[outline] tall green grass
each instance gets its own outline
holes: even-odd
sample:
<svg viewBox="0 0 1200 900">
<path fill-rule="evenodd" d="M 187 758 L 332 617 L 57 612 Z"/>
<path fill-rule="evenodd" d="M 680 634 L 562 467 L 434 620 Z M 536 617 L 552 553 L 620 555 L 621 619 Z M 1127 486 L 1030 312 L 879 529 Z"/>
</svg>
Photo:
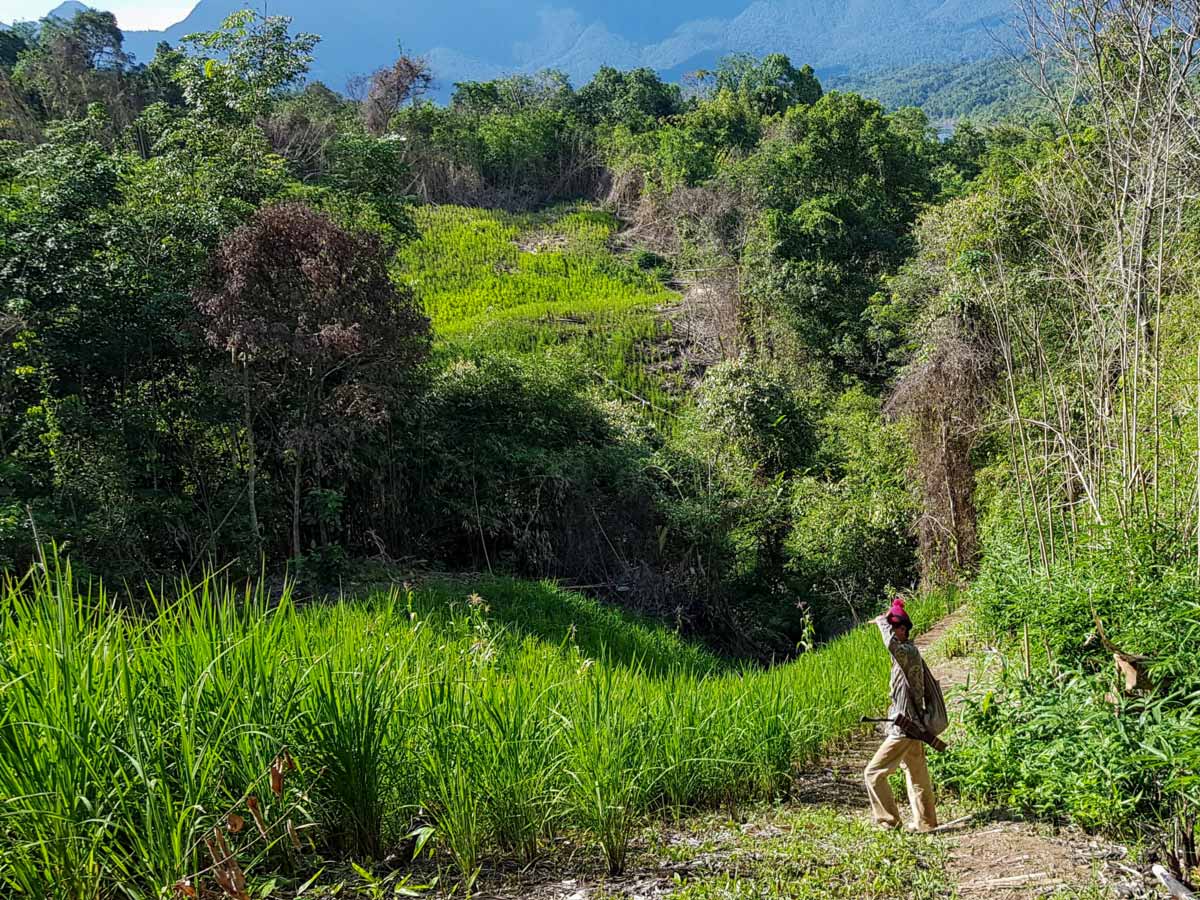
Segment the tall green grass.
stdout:
<svg viewBox="0 0 1200 900">
<path fill-rule="evenodd" d="M 581 346 L 604 389 L 622 399 L 641 398 L 651 419 L 660 419 L 674 408 L 675 400 L 666 375 L 654 371 L 665 358 L 662 342 L 670 333 L 669 321 L 660 313 L 679 299 L 650 274 L 621 259 L 608 245 L 619 224 L 610 213 L 584 207 L 564 207 L 534 214 L 514 215 L 498 211 L 447 206 L 418 208 L 419 238 L 401 250 L 395 262 L 396 277 L 411 287 L 429 315 L 443 350 L 456 353 L 465 350 L 542 351 L 568 343 Z"/>
<path fill-rule="evenodd" d="M 791 769 L 884 702 L 889 662 L 873 628 L 859 629 L 796 661 L 767 670 L 735 669 L 663 630 L 637 623 L 555 588 L 496 579 L 483 583 L 478 596 L 444 585 L 413 594 L 381 589 L 366 598 L 308 605 L 255 588 L 238 591 L 214 578 L 182 584 L 171 599 L 158 597 L 136 614 L 96 587 L 75 586 L 67 563 L 48 570 L 5 580 L 0 608 L 0 893 L 68 900 L 156 897 L 184 877 L 213 883 L 211 844 L 224 837 L 253 886 L 266 878 L 304 880 L 322 856 L 364 861 L 388 853 L 416 828 L 433 826 L 436 850 L 468 880 L 486 859 L 530 859 L 558 833 L 589 836 L 614 872 L 621 869 L 631 834 L 645 816 L 771 795 L 787 787 Z M 578 615 L 537 615 L 555 604 Z"/>
</svg>

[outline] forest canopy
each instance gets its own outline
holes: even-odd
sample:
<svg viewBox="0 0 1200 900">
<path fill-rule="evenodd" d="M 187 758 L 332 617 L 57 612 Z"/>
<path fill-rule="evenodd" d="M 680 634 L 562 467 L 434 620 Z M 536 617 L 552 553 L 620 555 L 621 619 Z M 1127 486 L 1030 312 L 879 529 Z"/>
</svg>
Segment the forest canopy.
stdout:
<svg viewBox="0 0 1200 900">
<path fill-rule="evenodd" d="M 458 84 L 444 107 L 426 98 L 433 77 L 425 61 L 406 56 L 360 80 L 346 97 L 304 77 L 318 38 L 290 32 L 287 20 L 244 12 L 137 65 L 126 56 L 112 15 L 91 12 L 20 34 L 0 75 L 3 143 L 4 455 L 0 556 L 18 567 L 31 559 L 33 533 L 71 548 L 77 565 L 121 578 L 206 562 L 255 571 L 262 557 L 322 583 L 364 557 L 426 560 L 596 582 L 645 610 L 676 615 L 703 633 L 734 620 L 742 653 L 786 652 L 814 621 L 827 630 L 855 615 L 859 596 L 911 581 L 916 570 L 901 430 L 879 416 L 903 344 L 902 323 L 880 315 L 885 280 L 911 251 L 911 227 L 923 205 L 962 188 L 985 145 L 975 132 L 941 143 L 918 110 L 893 113 L 858 95 L 825 92 L 811 70 L 779 55 L 729 57 L 688 95 L 650 71 L 604 68 L 578 90 L 559 72 Z M 837 520 L 841 550 L 829 545 L 826 516 Z M 489 215 L 451 212 L 451 205 L 498 210 Z M 496 317 L 501 296 L 515 304 Z"/>
</svg>

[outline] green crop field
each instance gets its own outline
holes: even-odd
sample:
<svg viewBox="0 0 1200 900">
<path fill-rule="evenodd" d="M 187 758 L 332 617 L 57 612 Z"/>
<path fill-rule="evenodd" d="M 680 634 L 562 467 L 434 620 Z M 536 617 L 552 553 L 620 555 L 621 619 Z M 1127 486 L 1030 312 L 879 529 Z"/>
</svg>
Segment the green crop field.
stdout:
<svg viewBox="0 0 1200 900">
<path fill-rule="evenodd" d="M 211 578 L 178 586 L 173 599 L 151 600 L 139 614 L 117 604 L 99 587 L 82 592 L 52 559 L 48 572 L 6 581 L 0 601 L 0 829 L 0 885 L 20 896 L 151 898 L 183 879 L 213 879 L 213 856 L 233 852 L 256 892 L 272 882 L 293 888 L 314 875 L 326 856 L 375 859 L 419 827 L 439 865 L 468 880 L 485 858 L 527 860 L 556 835 L 568 832 L 597 846 L 612 869 L 620 869 L 631 835 L 650 814 L 770 796 L 785 784 L 794 764 L 810 758 L 885 698 L 889 663 L 873 627 L 859 629 L 791 663 L 766 670 L 740 670 L 666 631 L 547 584 L 492 579 L 472 586 L 441 584 L 410 592 L 384 588 L 359 599 L 309 605 L 251 588 L 238 591 Z"/>
<path fill-rule="evenodd" d="M 679 299 L 652 274 L 621 258 L 609 248 L 619 223 L 610 213 L 588 207 L 570 206 L 533 214 L 517 215 L 491 210 L 446 206 L 417 209 L 420 237 L 400 251 L 395 264 L 396 278 L 412 288 L 430 316 L 440 345 L 451 353 L 474 349 L 534 352 L 565 345 L 579 345 L 599 384 L 618 397 L 643 400 L 654 419 L 673 408 L 677 391 L 654 367 L 663 357 L 661 342 L 671 331 L 662 311 Z"/>
</svg>

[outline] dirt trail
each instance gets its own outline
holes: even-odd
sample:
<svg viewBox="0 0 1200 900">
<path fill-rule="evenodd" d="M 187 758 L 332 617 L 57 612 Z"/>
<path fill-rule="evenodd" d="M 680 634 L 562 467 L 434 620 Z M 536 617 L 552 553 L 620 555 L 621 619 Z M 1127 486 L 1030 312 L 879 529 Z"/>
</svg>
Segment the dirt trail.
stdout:
<svg viewBox="0 0 1200 900">
<path fill-rule="evenodd" d="M 989 900 L 995 898 L 1082 897 L 1129 897 L 1156 896 L 1136 872 L 1124 866 L 1125 849 L 1090 838 L 1075 828 L 1056 829 L 1045 824 L 1027 821 L 1004 810 L 967 810 L 939 800 L 939 815 L 944 825 L 938 838 L 948 845 L 947 874 L 956 900 Z M 865 816 L 869 813 L 861 774 L 882 737 L 873 730 L 856 734 L 815 767 L 799 773 L 794 799 L 799 802 L 826 805 Z M 955 695 L 976 669 L 977 661 L 971 656 L 948 657 L 940 650 L 945 638 L 965 620 L 966 610 L 958 610 L 916 640 L 947 695 L 952 720 L 955 716 Z M 896 796 L 904 813 L 909 814 L 903 795 Z"/>
<path fill-rule="evenodd" d="M 1007 810 L 975 811 L 969 820 L 944 832 L 951 844 L 947 871 L 956 887 L 959 900 L 1008 897 L 1089 896 L 1135 897 L 1154 895 L 1137 872 L 1122 865 L 1126 849 L 1088 837 L 1076 828 L 1061 829 L 1020 819 Z M 947 657 L 942 651 L 945 636 L 965 618 L 966 610 L 958 610 L 917 641 L 947 695 L 952 720 L 955 715 L 957 689 L 965 685 L 978 663 L 970 656 Z M 943 821 L 953 821 L 953 810 L 947 808 L 942 815 Z"/>
<path fill-rule="evenodd" d="M 938 810 L 945 829 L 933 836 L 897 836 L 882 848 L 871 840 L 880 833 L 870 826 L 862 772 L 881 739 L 878 732 L 863 730 L 831 750 L 822 762 L 798 772 L 789 799 L 773 806 L 748 809 L 732 817 L 726 812 L 689 817 L 676 824 L 651 824 L 633 846 L 626 876 L 608 878 L 585 860 L 589 855 L 580 847 L 569 846 L 503 883 L 495 883 L 474 896 L 491 900 L 646 900 L 677 897 L 692 900 L 840 897 L 936 898 L 940 900 L 1015 900 L 1019 898 L 1159 898 L 1153 886 L 1127 865 L 1125 849 L 1093 839 L 1077 830 L 1027 821 L 1006 811 L 968 809 L 941 797 Z M 959 642 L 947 639 L 966 617 L 960 609 L 917 640 L 946 693 L 953 721 L 958 690 L 979 669 L 976 656 L 947 656 L 941 647 Z M 900 884 L 887 889 L 879 884 L 885 868 L 894 867 L 898 855 L 912 863 Z M 785 877 L 799 872 L 816 881 Z M 905 796 L 897 795 L 902 809 L 907 812 Z"/>
<path fill-rule="evenodd" d="M 881 741 L 881 734 L 875 729 L 865 729 L 852 735 L 842 744 L 831 749 L 830 754 L 817 765 L 799 772 L 793 797 L 798 802 L 823 804 L 846 810 L 866 810 L 868 806 L 863 781 L 863 771 Z M 960 610 L 944 619 L 928 632 L 918 637 L 916 642 L 929 661 L 945 692 L 950 695 L 952 687 L 965 683 L 971 668 L 970 660 L 964 658 L 946 659 L 931 651 L 964 616 Z M 897 796 L 902 806 L 905 798 Z"/>
</svg>

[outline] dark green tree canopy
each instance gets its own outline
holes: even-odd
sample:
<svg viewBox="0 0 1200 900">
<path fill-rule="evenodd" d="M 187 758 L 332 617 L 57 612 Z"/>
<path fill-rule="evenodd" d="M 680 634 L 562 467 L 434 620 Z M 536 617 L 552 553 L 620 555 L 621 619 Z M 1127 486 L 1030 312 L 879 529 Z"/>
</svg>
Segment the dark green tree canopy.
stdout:
<svg viewBox="0 0 1200 900">
<path fill-rule="evenodd" d="M 590 124 L 622 125 L 635 133 L 651 129 L 661 120 L 680 111 L 682 104 L 682 95 L 679 86 L 665 83 L 653 70 L 646 68 L 623 71 L 603 65 L 590 82 L 577 91 L 576 102 L 580 116 Z"/>
<path fill-rule="evenodd" d="M 0 68 L 11 70 L 15 65 L 20 54 L 31 46 L 26 35 L 16 29 L 0 29 Z"/>
<path fill-rule="evenodd" d="M 568 111 L 574 103 L 574 91 L 566 74 L 556 70 L 547 70 L 531 75 L 514 75 L 486 82 L 457 82 L 450 102 L 451 108 L 468 115 L 479 116 L 494 113 L 515 113 L 534 109 Z"/>
<path fill-rule="evenodd" d="M 812 68 L 806 64 L 797 70 L 785 54 L 770 54 L 760 59 L 750 54 L 740 53 L 724 57 L 714 75 L 717 91 L 745 92 L 759 111 L 765 114 L 778 114 L 797 104 L 812 105 L 822 96 L 822 88 Z"/>
</svg>

